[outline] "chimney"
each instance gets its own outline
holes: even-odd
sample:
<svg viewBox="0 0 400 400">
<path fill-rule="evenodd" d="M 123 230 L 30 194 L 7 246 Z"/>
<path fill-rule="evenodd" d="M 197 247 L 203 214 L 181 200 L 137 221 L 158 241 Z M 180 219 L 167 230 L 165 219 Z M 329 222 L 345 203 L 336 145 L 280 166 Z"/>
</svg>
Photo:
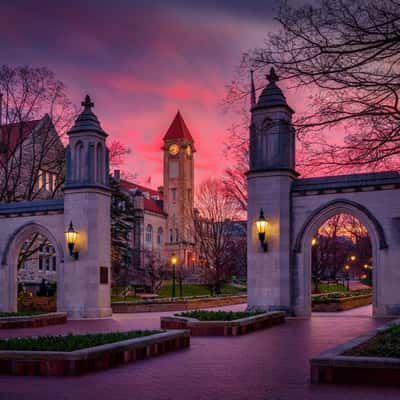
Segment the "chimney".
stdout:
<svg viewBox="0 0 400 400">
<path fill-rule="evenodd" d="M 115 171 L 114 169 L 114 177 L 115 181 L 119 183 L 120 181 L 120 170 L 116 169 Z"/>
<path fill-rule="evenodd" d="M 0 127 L 2 124 L 2 101 L 3 95 L 0 91 Z"/>
</svg>

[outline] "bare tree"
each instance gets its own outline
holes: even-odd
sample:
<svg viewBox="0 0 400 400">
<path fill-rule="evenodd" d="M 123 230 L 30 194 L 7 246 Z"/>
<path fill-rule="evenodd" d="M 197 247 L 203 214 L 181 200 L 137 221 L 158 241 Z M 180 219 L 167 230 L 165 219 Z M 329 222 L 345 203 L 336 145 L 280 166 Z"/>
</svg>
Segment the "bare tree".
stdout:
<svg viewBox="0 0 400 400">
<path fill-rule="evenodd" d="M 71 125 L 76 112 L 65 92 L 65 87 L 63 83 L 57 80 L 52 72 L 44 68 L 18 67 L 13 68 L 3 65 L 0 70 L 0 201 L 6 202 L 54 197 L 60 194 L 60 189 L 64 180 L 64 149 L 60 138 Z"/>
<path fill-rule="evenodd" d="M 249 69 L 254 68 L 259 76 L 274 64 L 282 81 L 287 81 L 287 86 L 294 88 L 307 88 L 308 105 L 295 121 L 299 138 L 302 142 L 305 155 L 303 165 L 319 168 L 319 172 L 338 172 L 367 169 L 398 168 L 400 148 L 399 68 L 400 48 L 400 2 L 396 0 L 385 0 L 377 2 L 370 0 L 321 0 L 310 5 L 290 6 L 288 1 L 283 3 L 276 18 L 280 28 L 268 36 L 264 47 L 253 50 L 245 54 L 236 79 L 231 85 L 226 101 L 230 103 L 247 97 L 249 93 L 248 82 Z"/>
<path fill-rule="evenodd" d="M 232 244 L 234 231 L 232 229 L 232 222 L 238 217 L 238 210 L 237 203 L 227 196 L 224 184 L 221 180 L 213 179 L 208 179 L 201 184 L 197 193 L 196 206 L 193 219 L 193 238 L 195 238 L 198 253 L 205 261 L 205 276 L 208 282 L 213 285 L 216 294 L 220 294 L 221 290 L 221 284 L 230 277 L 231 255 L 230 251 Z"/>
<path fill-rule="evenodd" d="M 131 153 L 131 149 L 128 147 L 123 143 L 117 140 L 113 140 L 108 146 L 110 159 L 110 166 L 112 170 L 115 169 L 120 169 L 124 163 L 125 159 L 125 157 Z"/>
<path fill-rule="evenodd" d="M 138 272 L 143 278 L 146 286 L 150 287 L 151 292 L 154 293 L 158 291 L 161 287 L 164 279 L 168 270 L 167 266 L 165 262 L 162 258 L 160 252 L 152 250 L 144 250 L 144 264 L 143 268 Z"/>
</svg>

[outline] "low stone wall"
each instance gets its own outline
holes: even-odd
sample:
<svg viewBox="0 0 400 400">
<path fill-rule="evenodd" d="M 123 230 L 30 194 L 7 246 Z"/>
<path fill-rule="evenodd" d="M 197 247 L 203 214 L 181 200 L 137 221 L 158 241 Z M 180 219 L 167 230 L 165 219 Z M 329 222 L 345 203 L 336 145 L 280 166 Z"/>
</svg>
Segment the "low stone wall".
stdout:
<svg viewBox="0 0 400 400">
<path fill-rule="evenodd" d="M 150 357 L 156 356 L 164 353 L 186 348 L 190 347 L 190 336 L 189 331 L 176 331 L 176 330 L 143 337 L 94 347 L 70 352 L 13 351 L 0 351 L 0 374 L 35 376 L 76 376 L 91 372 L 107 369 L 120 364 L 135 362 Z"/>
<path fill-rule="evenodd" d="M 312 383 L 321 383 L 340 384 L 344 383 L 353 384 L 397 385 L 400 383 L 400 359 L 395 358 L 348 356 L 342 355 L 347 351 L 363 344 L 375 336 L 379 329 L 383 329 L 389 326 L 389 323 L 385 326 L 374 330 L 364 335 L 351 340 L 310 359 L 310 371 Z M 399 323 L 400 319 L 395 322 Z"/>
<path fill-rule="evenodd" d="M 113 313 L 129 313 L 152 312 L 177 311 L 182 311 L 231 305 L 239 304 L 243 304 L 247 302 L 247 295 L 238 295 L 234 296 L 223 296 L 211 297 L 203 296 L 187 298 L 154 299 L 150 300 L 145 300 L 134 302 L 116 302 L 112 303 L 112 307 Z"/>
<path fill-rule="evenodd" d="M 326 303 L 312 303 L 312 312 L 337 312 L 351 309 L 367 305 L 372 304 L 372 294 L 368 294 L 366 295 L 361 295 L 352 297 L 333 299 Z"/>
<path fill-rule="evenodd" d="M 232 321 L 201 321 L 197 319 L 178 316 L 168 317 L 161 317 L 161 329 L 189 329 L 192 336 L 237 336 L 263 329 L 285 322 L 285 312 L 270 312 Z"/>
<path fill-rule="evenodd" d="M 0 317 L 0 329 L 9 329 L 32 328 L 41 327 L 50 325 L 65 324 L 67 321 L 67 313 L 55 312 L 57 313 L 52 313 L 36 315 L 28 316 Z"/>
</svg>

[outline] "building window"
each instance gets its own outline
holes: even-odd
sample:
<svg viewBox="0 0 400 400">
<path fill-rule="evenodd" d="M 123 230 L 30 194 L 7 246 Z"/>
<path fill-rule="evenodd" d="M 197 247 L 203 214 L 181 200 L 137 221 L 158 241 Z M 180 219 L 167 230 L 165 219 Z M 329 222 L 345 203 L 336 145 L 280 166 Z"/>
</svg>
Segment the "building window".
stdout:
<svg viewBox="0 0 400 400">
<path fill-rule="evenodd" d="M 48 255 L 45 259 L 46 271 L 50 271 L 50 258 Z"/>
<path fill-rule="evenodd" d="M 38 268 L 41 272 L 43 269 L 43 256 L 41 255 L 39 255 L 39 264 Z"/>
<path fill-rule="evenodd" d="M 96 181 L 100 183 L 104 183 L 104 179 L 103 178 L 104 174 L 103 170 L 104 168 L 103 163 L 104 165 L 103 159 L 104 161 L 103 153 L 103 149 L 101 144 L 99 142 L 96 149 Z"/>
<path fill-rule="evenodd" d="M 174 242 L 173 241 L 173 231 L 174 230 L 170 229 L 170 243 Z"/>
<path fill-rule="evenodd" d="M 175 238 L 177 243 L 179 240 L 178 229 L 176 229 L 176 237 Z"/>
<path fill-rule="evenodd" d="M 176 202 L 176 196 L 177 190 L 176 188 L 172 188 L 171 191 L 171 198 L 173 202 Z"/>
<path fill-rule="evenodd" d="M 178 161 L 174 160 L 171 160 L 169 164 L 169 177 L 172 178 L 177 178 L 179 174 L 179 166 Z"/>
<path fill-rule="evenodd" d="M 163 238 L 163 229 L 160 227 L 159 226 L 157 233 L 157 244 L 160 245 L 162 244 Z"/>
<path fill-rule="evenodd" d="M 84 147 L 83 143 L 79 141 L 76 145 L 75 148 L 75 154 L 76 160 L 75 164 L 76 168 L 75 173 L 75 180 L 78 181 L 82 181 L 84 176 L 85 175 L 83 170 L 84 166 Z"/>
<path fill-rule="evenodd" d="M 38 189 L 40 190 L 44 190 L 48 192 L 52 192 L 56 190 L 56 175 L 49 172 L 47 172 L 43 170 L 39 170 L 38 185 Z"/>
<path fill-rule="evenodd" d="M 52 270 L 55 271 L 56 271 L 56 257 L 54 254 L 52 257 Z"/>
<path fill-rule="evenodd" d="M 148 243 L 152 243 L 152 227 L 151 225 L 147 225 L 146 232 L 146 242 Z"/>
</svg>

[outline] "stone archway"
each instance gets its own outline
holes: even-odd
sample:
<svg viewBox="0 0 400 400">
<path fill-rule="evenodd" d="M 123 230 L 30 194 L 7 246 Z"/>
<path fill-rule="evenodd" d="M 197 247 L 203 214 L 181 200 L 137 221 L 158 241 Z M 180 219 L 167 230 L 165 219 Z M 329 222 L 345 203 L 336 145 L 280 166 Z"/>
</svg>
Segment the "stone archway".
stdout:
<svg viewBox="0 0 400 400">
<path fill-rule="evenodd" d="M 0 297 L 0 304 L 2 304 L 5 310 L 13 311 L 17 311 L 17 271 L 18 257 L 22 246 L 25 240 L 35 233 L 37 233 L 47 238 L 51 242 L 55 249 L 57 262 L 57 307 L 59 310 L 59 304 L 62 304 L 64 289 L 63 284 L 64 280 L 62 279 L 64 272 L 64 252 L 62 246 L 51 231 L 46 227 L 39 223 L 33 222 L 29 222 L 18 228 L 10 237 L 5 247 L 1 262 Z"/>
<path fill-rule="evenodd" d="M 294 306 L 294 314 L 300 316 L 309 316 L 311 312 L 311 240 L 320 226 L 330 218 L 338 214 L 347 214 L 356 218 L 367 228 L 370 238 L 372 246 L 372 255 L 374 268 L 373 281 L 373 310 L 374 316 L 379 306 L 379 297 L 381 289 L 382 263 L 381 252 L 388 248 L 384 231 L 380 223 L 366 207 L 356 202 L 343 199 L 337 199 L 322 205 L 310 215 L 303 224 L 295 240 L 293 251 L 294 254 L 293 259 L 294 278 L 292 284 L 292 299 Z"/>
</svg>

